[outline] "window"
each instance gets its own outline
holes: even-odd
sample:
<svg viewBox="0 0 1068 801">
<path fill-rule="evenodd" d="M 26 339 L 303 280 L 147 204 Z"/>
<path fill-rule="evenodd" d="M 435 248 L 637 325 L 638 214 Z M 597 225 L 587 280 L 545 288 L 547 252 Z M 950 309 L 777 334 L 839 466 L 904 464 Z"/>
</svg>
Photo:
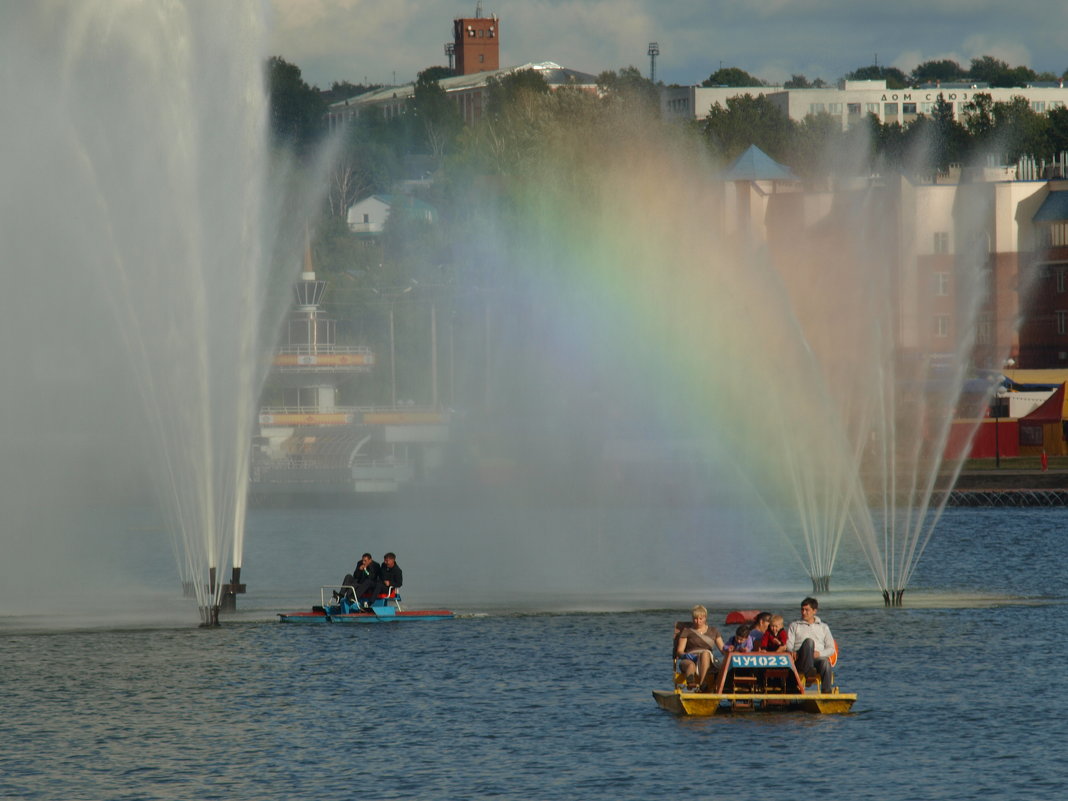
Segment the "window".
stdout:
<svg viewBox="0 0 1068 801">
<path fill-rule="evenodd" d="M 993 330 L 994 328 L 992 315 L 988 312 L 984 312 L 979 317 L 977 323 L 976 344 L 981 345 L 990 345 L 994 343 Z"/>
<path fill-rule="evenodd" d="M 828 112 L 833 115 L 837 115 L 840 116 L 842 112 L 842 103 L 829 103 L 828 106 Z"/>
<path fill-rule="evenodd" d="M 1042 101 L 1032 101 L 1031 106 L 1033 111 L 1037 113 L 1044 113 L 1046 109 L 1046 103 Z"/>
<path fill-rule="evenodd" d="M 811 103 L 810 106 L 810 113 L 814 114 L 818 114 L 825 111 L 825 104 L 821 103 Z"/>
<path fill-rule="evenodd" d="M 935 336 L 939 338 L 945 338 L 949 336 L 949 329 L 950 319 L 948 315 L 937 315 L 934 320 L 935 324 Z"/>
<path fill-rule="evenodd" d="M 370 222 L 370 216 L 368 213 L 364 213 L 363 216 L 363 223 L 367 224 L 368 223 Z"/>
<path fill-rule="evenodd" d="M 888 117 L 891 116 L 897 116 L 898 112 L 898 103 L 884 103 L 884 115 Z"/>
<path fill-rule="evenodd" d="M 1058 293 L 1065 293 L 1065 267 L 1060 267 L 1055 269 L 1056 291 Z"/>
<path fill-rule="evenodd" d="M 861 115 L 861 103 L 847 103 L 847 110 L 849 115 Z"/>
<path fill-rule="evenodd" d="M 1019 425 L 1018 429 L 1019 435 L 1019 444 L 1022 446 L 1039 446 L 1043 445 L 1043 427 L 1039 425 L 1030 424 L 1032 425 Z"/>
<path fill-rule="evenodd" d="M 1063 335 L 1068 334 L 1068 311 L 1064 310 L 1057 310 L 1055 313 L 1056 333 L 1059 335 Z"/>
<path fill-rule="evenodd" d="M 913 115 L 917 113 L 917 107 L 916 103 L 902 103 L 902 112 L 905 114 L 913 114 Z"/>
<path fill-rule="evenodd" d="M 948 232 L 935 232 L 933 236 L 934 240 L 934 253 L 939 254 L 944 254 L 949 253 L 949 236 Z"/>
<path fill-rule="evenodd" d="M 1036 225 L 1036 231 L 1037 247 L 1041 249 L 1053 247 L 1057 247 L 1068 246 L 1068 222 L 1058 222 L 1050 224 L 1042 224 Z"/>
<path fill-rule="evenodd" d="M 925 102 L 920 104 L 920 109 L 921 113 L 929 115 L 934 113 L 935 108 L 936 104 L 931 102 Z"/>
<path fill-rule="evenodd" d="M 935 285 L 935 296 L 948 296 L 950 293 L 950 276 L 948 272 L 942 271 L 934 273 Z"/>
<path fill-rule="evenodd" d="M 880 108 L 879 103 L 866 103 L 866 113 L 869 113 L 878 115 Z"/>
</svg>

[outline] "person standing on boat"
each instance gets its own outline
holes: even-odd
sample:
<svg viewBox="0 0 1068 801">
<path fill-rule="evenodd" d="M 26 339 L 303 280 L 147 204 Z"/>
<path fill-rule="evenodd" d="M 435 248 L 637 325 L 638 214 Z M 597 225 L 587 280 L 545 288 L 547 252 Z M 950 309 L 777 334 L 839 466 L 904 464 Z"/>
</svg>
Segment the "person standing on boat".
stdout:
<svg viewBox="0 0 1068 801">
<path fill-rule="evenodd" d="M 818 675 L 820 679 L 820 693 L 830 693 L 832 686 L 832 668 L 830 660 L 835 648 L 834 641 L 829 628 L 817 615 L 818 602 L 815 598 L 807 597 L 801 603 L 801 620 L 791 622 L 788 629 L 786 650 L 794 654 L 796 667 L 799 673 L 804 677 Z"/>
<path fill-rule="evenodd" d="M 699 688 L 704 684 L 710 672 L 715 675 L 714 667 L 717 662 L 713 648 L 724 652 L 724 643 L 720 633 L 716 628 L 707 624 L 707 609 L 701 605 L 695 605 L 691 611 L 691 624 L 683 626 L 677 637 L 675 648 L 676 668 L 689 686 L 692 675 L 696 674 L 694 685 Z"/>
<path fill-rule="evenodd" d="M 379 576 L 376 593 L 378 595 L 388 595 L 401 587 L 403 582 L 403 574 L 402 570 L 396 562 L 396 557 L 393 552 L 389 552 L 384 555 L 382 564 L 379 569 Z"/>
</svg>

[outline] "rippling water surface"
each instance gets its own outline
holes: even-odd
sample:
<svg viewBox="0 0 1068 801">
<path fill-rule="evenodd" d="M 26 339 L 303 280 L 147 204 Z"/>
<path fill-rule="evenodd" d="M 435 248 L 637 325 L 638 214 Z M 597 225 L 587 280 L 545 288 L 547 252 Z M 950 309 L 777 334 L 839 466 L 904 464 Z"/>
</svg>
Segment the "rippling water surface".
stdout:
<svg viewBox="0 0 1068 801">
<path fill-rule="evenodd" d="M 905 610 L 884 610 L 862 586 L 864 573 L 844 555 L 845 591 L 824 596 L 822 613 L 842 645 L 838 683 L 860 696 L 851 716 L 762 715 L 698 719 L 678 719 L 655 706 L 650 690 L 669 687 L 670 629 L 690 601 L 666 609 L 637 598 L 613 611 L 569 611 L 535 601 L 468 603 L 454 621 L 386 626 L 284 626 L 272 616 L 295 594 L 301 607 L 311 602 L 302 569 L 241 599 L 242 613 L 217 630 L 199 630 L 194 624 L 53 630 L 9 618 L 0 632 L 0 676 L 4 736 L 0 744 L 0 797 L 33 799 L 229 799 L 378 798 L 641 799 L 682 794 L 893 799 L 1059 797 L 1068 773 L 1059 751 L 1068 734 L 1068 704 L 1061 689 L 1066 650 L 1060 624 L 1065 619 L 1063 510 L 950 510 L 926 553 Z M 307 549 L 270 533 L 279 513 L 259 511 L 249 541 L 249 563 L 258 552 L 299 566 Z M 768 607 L 791 617 L 806 587 L 799 581 L 774 594 Z M 712 613 L 720 620 L 729 602 Z"/>
</svg>

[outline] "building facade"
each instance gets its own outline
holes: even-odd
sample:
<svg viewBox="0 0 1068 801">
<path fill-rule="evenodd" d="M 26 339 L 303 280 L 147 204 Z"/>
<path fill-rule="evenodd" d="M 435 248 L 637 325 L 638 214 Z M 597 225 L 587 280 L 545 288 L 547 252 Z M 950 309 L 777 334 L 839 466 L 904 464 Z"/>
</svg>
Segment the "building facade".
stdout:
<svg viewBox="0 0 1068 801">
<path fill-rule="evenodd" d="M 474 18 L 458 18 L 454 20 L 454 33 L 453 44 L 457 75 L 463 75 L 498 70 L 500 66 L 499 50 L 500 36 L 500 22 L 496 16 L 485 18 L 480 15 L 480 6 Z"/>
<path fill-rule="evenodd" d="M 1062 84 L 1037 84 L 1024 87 L 1004 88 L 990 88 L 982 84 L 944 84 L 902 89 L 888 89 L 885 80 L 846 81 L 837 87 L 794 89 L 779 87 L 666 87 L 661 90 L 661 112 L 666 119 L 685 120 L 702 119 L 708 116 L 709 109 L 717 104 L 725 107 L 729 98 L 747 95 L 764 96 L 792 120 L 800 121 L 810 114 L 829 114 L 839 119 L 844 130 L 873 113 L 883 123 L 907 124 L 921 115 L 931 116 L 940 97 L 951 105 L 956 119 L 963 119 L 965 106 L 981 93 L 990 95 L 994 102 L 1007 102 L 1016 97 L 1024 97 L 1036 113 L 1043 113 L 1068 104 L 1068 89 Z"/>
</svg>

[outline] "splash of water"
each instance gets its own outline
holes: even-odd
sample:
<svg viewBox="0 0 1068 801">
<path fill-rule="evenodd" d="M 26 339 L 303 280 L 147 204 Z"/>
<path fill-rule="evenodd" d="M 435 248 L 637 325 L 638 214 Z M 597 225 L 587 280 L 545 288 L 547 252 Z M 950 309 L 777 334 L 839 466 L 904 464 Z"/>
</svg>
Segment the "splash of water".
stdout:
<svg viewBox="0 0 1068 801">
<path fill-rule="evenodd" d="M 733 186 L 717 193 L 714 167 L 663 144 L 599 142 L 594 147 L 566 144 L 516 186 L 518 216 L 526 232 L 507 248 L 507 262 L 523 276 L 522 293 L 531 308 L 515 319 L 543 319 L 526 333 L 554 358 L 540 388 L 525 387 L 524 394 L 538 398 L 590 392 L 602 400 L 601 420 L 630 419 L 653 437 L 680 429 L 701 443 L 707 458 L 736 468 L 819 591 L 828 591 L 837 555 L 846 535 L 858 539 L 880 591 L 899 599 L 944 508 L 934 490 L 973 342 L 967 335 L 950 337 L 937 347 L 923 328 L 930 310 L 917 308 L 917 298 L 926 297 L 914 265 L 899 264 L 896 227 L 879 224 L 907 217 L 908 186 L 830 193 L 807 208 L 797 204 L 798 195 L 773 199 L 768 214 L 779 214 L 765 244 L 754 245 L 753 232 L 731 226 Z M 982 255 L 955 261 L 956 319 L 961 331 L 973 331 L 985 292 Z M 709 552 L 729 560 L 732 544 L 754 535 L 736 530 L 709 541 Z M 983 214 L 974 210 L 956 221 L 959 241 L 970 241 Z M 517 387 L 528 381 L 532 360 L 526 359 Z M 571 410 L 583 408 L 579 398 L 557 401 Z M 585 428 L 592 418 L 572 421 Z"/>
<path fill-rule="evenodd" d="M 34 490 L 14 503 L 38 504 L 45 486 L 62 499 L 81 488 L 100 501 L 86 472 L 113 471 L 115 485 L 134 494 L 141 471 L 149 471 L 165 512 L 182 581 L 193 589 L 205 623 L 215 616 L 228 566 L 241 567 L 245 523 L 248 440 L 264 360 L 261 339 L 270 263 L 265 232 L 270 229 L 262 11 L 259 3 L 92 2 L 75 4 L 28 4 L 3 11 L 1 49 L 5 75 L 0 103 L 17 113 L 2 135 L 2 219 L 6 284 L 25 276 L 28 292 L 16 303 L 36 305 L 34 310 L 8 309 L 40 334 L 26 352 L 63 352 L 50 379 L 67 403 L 46 425 L 65 440 L 66 451 L 40 448 L 24 483 Z M 57 484 L 57 464 L 85 466 L 89 452 L 96 465 Z M 68 380 L 88 376 L 89 394 Z M 79 401 L 104 396 L 88 410 Z"/>
</svg>

